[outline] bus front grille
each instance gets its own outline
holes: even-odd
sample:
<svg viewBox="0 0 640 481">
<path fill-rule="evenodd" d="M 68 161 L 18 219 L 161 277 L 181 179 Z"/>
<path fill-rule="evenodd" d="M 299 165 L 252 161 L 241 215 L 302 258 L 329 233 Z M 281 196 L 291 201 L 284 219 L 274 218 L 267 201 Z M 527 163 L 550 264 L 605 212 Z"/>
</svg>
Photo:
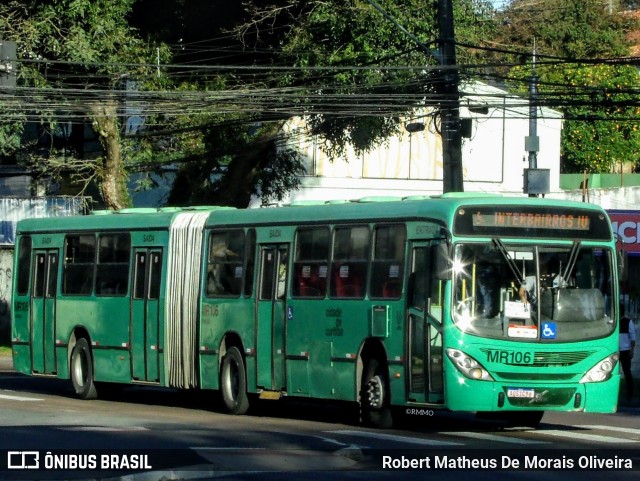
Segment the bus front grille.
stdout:
<svg viewBox="0 0 640 481">
<path fill-rule="evenodd" d="M 569 366 L 580 362 L 592 355 L 596 351 L 573 351 L 561 352 L 545 351 L 539 351 L 535 352 L 532 366 L 537 367 Z"/>
</svg>

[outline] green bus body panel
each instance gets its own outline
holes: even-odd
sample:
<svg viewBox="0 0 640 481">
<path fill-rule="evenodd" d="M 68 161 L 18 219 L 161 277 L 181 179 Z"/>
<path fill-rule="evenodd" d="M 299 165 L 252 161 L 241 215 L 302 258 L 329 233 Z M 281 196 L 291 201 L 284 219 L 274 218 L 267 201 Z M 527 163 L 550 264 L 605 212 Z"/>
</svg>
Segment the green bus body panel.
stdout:
<svg viewBox="0 0 640 481">
<path fill-rule="evenodd" d="M 487 411 L 540 409 L 558 411 L 615 412 L 618 397 L 619 376 L 616 369 L 608 381 L 593 383 L 579 383 L 585 373 L 601 360 L 612 354 L 616 348 L 610 337 L 596 340 L 564 344 L 553 347 L 542 344 L 483 339 L 472 336 L 465 336 L 457 330 L 451 330 L 447 344 L 455 346 L 474 358 L 494 375 L 495 381 L 480 381 L 467 379 L 456 369 L 449 358 L 445 356 L 445 383 L 447 387 L 447 407 L 454 411 Z M 568 351 L 574 353 L 584 353 L 582 361 L 557 366 L 549 365 L 544 367 L 544 378 L 536 382 L 535 378 L 541 376 L 541 368 L 537 366 L 530 366 L 492 360 L 488 353 L 493 350 L 520 353 L 553 353 Z M 506 394 L 507 388 L 532 388 L 536 390 L 536 399 L 511 400 L 505 395 L 504 407 L 498 406 L 498 397 L 500 393 Z M 574 406 L 575 394 L 580 394 L 581 402 L 579 406 Z"/>
<path fill-rule="evenodd" d="M 55 313 L 55 303 L 50 299 L 36 299 L 32 305 L 32 314 L 33 320 L 31 334 L 33 350 L 33 364 L 32 368 L 34 372 L 44 374 L 52 373 L 56 372 L 55 359 L 55 337 L 54 333 Z"/>
<path fill-rule="evenodd" d="M 132 314 L 131 283 L 129 278 L 129 289 L 124 296 L 101 296 L 59 295 L 55 301 L 55 333 L 50 330 L 45 333 L 50 342 L 51 352 L 56 344 L 55 355 L 57 376 L 63 378 L 69 378 L 68 360 L 70 348 L 69 344 L 75 329 L 80 328 L 88 333 L 94 359 L 94 376 L 97 381 L 128 383 L 132 382 L 132 357 L 128 349 L 131 344 L 130 333 L 130 318 Z M 34 252 L 39 249 L 59 248 L 62 263 L 65 232 L 78 233 L 86 231 L 103 233 L 131 231 L 132 253 L 136 246 L 165 248 L 168 240 L 168 228 L 174 213 L 160 213 L 149 216 L 139 214 L 67 217 L 63 219 L 27 219 L 19 222 L 18 232 L 31 234 Z M 12 327 L 12 336 L 14 343 L 27 341 L 29 337 L 31 318 L 40 319 L 45 311 L 43 305 L 49 303 L 50 299 L 36 299 L 35 308 L 30 307 L 30 297 L 15 295 L 14 300 L 14 321 Z M 33 361 L 30 346 L 15 345 L 14 349 L 15 367 L 18 371 L 30 374 L 43 368 L 45 359 L 38 349 L 33 349 Z M 158 350 L 163 330 L 161 325 L 158 332 L 145 332 L 150 344 L 155 346 L 151 354 L 157 359 L 140 378 L 158 378 L 162 377 L 161 354 Z M 147 307 L 158 324 L 162 324 L 164 296 L 153 305 Z M 32 335 L 40 336 L 45 334 L 42 326 L 35 326 Z M 53 354 L 49 353 L 46 358 L 48 365 Z"/>
<path fill-rule="evenodd" d="M 291 396 L 357 401 L 358 397 L 359 356 L 366 342 L 379 345 L 386 356 L 392 404 L 399 406 L 408 405 L 409 392 L 407 348 L 407 307 L 405 299 L 314 299 L 258 300 L 261 288 L 256 280 L 250 297 L 206 298 L 200 285 L 194 363 L 201 389 L 219 389 L 221 350 L 225 341 L 239 339 L 247 370 L 247 391 L 280 390 Z M 122 214 L 22 220 L 18 223 L 17 236 L 31 235 L 34 251 L 59 250 L 58 285 L 61 281 L 65 233 L 100 232 L 131 232 L 131 266 L 137 249 L 162 250 L 161 298 L 152 301 L 132 299 L 133 279 L 130 275 L 127 295 L 119 297 L 59 296 L 55 299 L 32 299 L 14 292 L 12 337 L 15 369 L 22 373 L 53 372 L 59 377 L 68 378 L 69 344 L 80 328 L 88 334 L 92 345 L 96 380 L 129 383 L 140 380 L 169 386 L 165 370 L 167 319 L 165 309 L 169 229 L 178 211 L 148 213 L 134 210 Z M 457 242 L 451 230 L 460 209 L 491 204 L 516 207 L 524 205 L 548 206 L 548 200 L 464 195 L 444 195 L 440 198 L 379 202 L 351 202 L 264 209 L 212 211 L 205 225 L 204 252 L 200 268 L 201 278 L 206 274 L 208 232 L 218 229 L 256 228 L 255 279 L 259 279 L 262 249 L 288 246 L 290 272 L 295 251 L 296 229 L 301 226 L 403 223 L 407 226 L 407 242 L 440 239 Z M 460 332 L 450 319 L 447 306 L 442 311 L 444 322 L 443 348 L 454 346 L 479 360 L 492 373 L 503 373 L 494 381 L 473 381 L 462 376 L 445 354 L 442 360 L 444 388 L 437 403 L 428 403 L 425 392 L 412 404 L 468 411 L 526 410 L 532 407 L 523 405 L 498 406 L 498 395 L 510 386 L 553 389 L 548 402 L 537 405 L 533 409 L 611 412 L 616 406 L 618 375 L 602 383 L 579 384 L 579 377 L 617 348 L 617 334 L 595 341 L 555 345 L 554 350 L 588 350 L 592 353 L 570 368 L 546 366 L 545 375 L 573 373 L 573 378 L 520 382 L 518 376 L 541 371 L 488 361 L 484 349 L 553 349 L 542 344 L 481 339 Z M 556 201 L 557 207 L 603 210 L 577 202 Z M 451 303 L 451 282 L 446 282 L 444 296 L 445 306 Z M 613 232 L 608 239 L 597 240 L 597 244 L 614 249 Z M 574 406 L 575 393 L 581 394 L 581 405 Z M 402 273 L 407 288 L 408 271 Z M 540 243 L 560 241 L 544 238 Z"/>
<path fill-rule="evenodd" d="M 98 349 L 94 348 L 92 351 L 94 360 L 95 381 L 127 383 L 131 382 L 130 354 L 126 350 L 104 349 Z"/>
<path fill-rule="evenodd" d="M 225 333 L 235 333 L 244 341 L 243 350 L 255 350 L 254 337 L 254 304 L 252 300 L 240 298 L 235 299 L 209 299 L 205 298 L 202 303 L 200 321 L 200 331 L 201 335 L 199 360 L 200 364 L 201 386 L 208 389 L 219 389 L 219 364 L 220 360 L 218 354 Z M 247 371 L 248 377 L 255 374 L 255 370 L 249 369 L 249 365 L 253 358 L 247 358 Z"/>
<path fill-rule="evenodd" d="M 25 374 L 32 374 L 31 363 L 31 352 L 30 345 L 18 345 L 14 344 L 12 349 L 12 353 L 13 367 L 15 371 Z"/>
</svg>

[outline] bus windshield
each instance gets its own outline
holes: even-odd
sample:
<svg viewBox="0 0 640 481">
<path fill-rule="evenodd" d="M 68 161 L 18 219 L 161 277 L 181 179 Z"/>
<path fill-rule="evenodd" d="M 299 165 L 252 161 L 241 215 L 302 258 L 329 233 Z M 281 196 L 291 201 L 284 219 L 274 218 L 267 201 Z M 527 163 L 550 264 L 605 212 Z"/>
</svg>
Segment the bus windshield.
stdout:
<svg viewBox="0 0 640 481">
<path fill-rule="evenodd" d="M 482 337 L 545 342 L 565 342 L 599 338 L 611 334 L 615 328 L 611 302 L 613 266 L 609 250 L 599 247 L 584 246 L 579 242 L 561 246 L 530 246 L 503 243 L 499 238 L 490 242 L 458 244 L 455 249 L 454 268 L 453 317 L 456 324 L 462 330 Z"/>
</svg>

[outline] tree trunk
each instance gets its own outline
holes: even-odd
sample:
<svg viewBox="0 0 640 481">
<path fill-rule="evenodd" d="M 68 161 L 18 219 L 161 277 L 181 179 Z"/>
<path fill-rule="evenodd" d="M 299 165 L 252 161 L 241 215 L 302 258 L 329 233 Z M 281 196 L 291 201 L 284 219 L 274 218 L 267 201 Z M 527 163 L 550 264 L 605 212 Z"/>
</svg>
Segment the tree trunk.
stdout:
<svg viewBox="0 0 640 481">
<path fill-rule="evenodd" d="M 101 165 L 98 167 L 99 171 L 97 176 L 102 199 L 107 209 L 116 210 L 130 206 L 130 201 L 126 184 L 126 179 L 121 152 L 119 125 L 117 113 L 117 101 L 109 100 L 98 104 L 94 104 L 90 107 L 93 127 L 99 138 L 104 150 L 104 155 L 101 160 Z"/>
</svg>

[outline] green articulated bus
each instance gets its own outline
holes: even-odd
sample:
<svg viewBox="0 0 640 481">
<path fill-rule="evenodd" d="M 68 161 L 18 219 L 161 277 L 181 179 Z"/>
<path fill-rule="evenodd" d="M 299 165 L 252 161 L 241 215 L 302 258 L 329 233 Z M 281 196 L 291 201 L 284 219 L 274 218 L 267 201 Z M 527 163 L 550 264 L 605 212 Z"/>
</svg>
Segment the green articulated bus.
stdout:
<svg viewBox="0 0 640 481">
<path fill-rule="evenodd" d="M 370 198 L 353 201 L 242 210 L 229 208 L 131 209 L 97 215 L 22 220 L 18 225 L 14 266 L 12 346 L 15 369 L 25 374 L 70 379 L 79 398 L 91 399 L 111 383 L 219 391 L 229 413 L 244 414 L 254 401 L 289 396 L 352 402 L 367 425 L 390 427 L 393 413 L 430 417 L 440 409 L 475 412 L 535 427 L 545 411 L 616 412 L 618 393 L 618 262 L 614 236 L 606 212 L 594 205 L 544 199 L 471 195 L 463 193 L 421 198 L 392 199 Z"/>
</svg>

